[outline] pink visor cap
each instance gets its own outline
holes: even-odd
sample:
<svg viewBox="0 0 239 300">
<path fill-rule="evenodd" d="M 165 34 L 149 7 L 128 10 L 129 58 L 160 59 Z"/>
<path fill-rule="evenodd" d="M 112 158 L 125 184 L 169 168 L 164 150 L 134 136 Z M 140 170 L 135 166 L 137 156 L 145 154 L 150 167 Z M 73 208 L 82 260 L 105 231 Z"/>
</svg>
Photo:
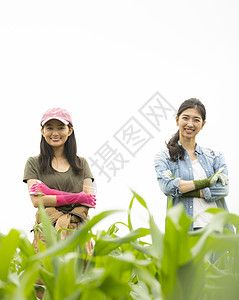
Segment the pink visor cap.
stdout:
<svg viewBox="0 0 239 300">
<path fill-rule="evenodd" d="M 65 109 L 61 108 L 54 108 L 47 110 L 44 114 L 39 125 L 44 126 L 49 120 L 56 119 L 62 122 L 63 124 L 68 125 L 70 122 L 73 127 L 73 125 L 72 120 L 70 115 Z"/>
</svg>

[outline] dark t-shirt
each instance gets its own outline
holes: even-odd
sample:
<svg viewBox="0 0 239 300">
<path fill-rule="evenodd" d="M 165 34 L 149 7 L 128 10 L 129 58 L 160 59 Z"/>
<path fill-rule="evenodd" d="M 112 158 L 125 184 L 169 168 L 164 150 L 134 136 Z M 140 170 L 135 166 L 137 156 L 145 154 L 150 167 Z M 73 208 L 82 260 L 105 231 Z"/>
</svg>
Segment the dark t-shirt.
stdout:
<svg viewBox="0 0 239 300">
<path fill-rule="evenodd" d="M 23 181 L 25 182 L 29 179 L 37 179 L 41 181 L 45 184 L 50 188 L 72 193 L 80 193 L 83 189 L 83 180 L 88 178 L 94 179 L 86 159 L 80 156 L 80 165 L 83 170 L 80 174 L 75 174 L 71 167 L 65 172 L 61 172 L 57 171 L 51 174 L 44 174 L 40 173 L 38 159 L 39 156 L 35 156 L 33 157 L 29 157 L 25 165 Z"/>
</svg>

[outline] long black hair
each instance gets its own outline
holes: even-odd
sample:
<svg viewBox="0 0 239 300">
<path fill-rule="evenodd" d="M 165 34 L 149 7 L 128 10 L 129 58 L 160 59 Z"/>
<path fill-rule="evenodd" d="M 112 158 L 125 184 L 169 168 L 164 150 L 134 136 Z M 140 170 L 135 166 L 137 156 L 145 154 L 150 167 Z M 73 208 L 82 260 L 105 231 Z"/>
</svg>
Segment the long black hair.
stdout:
<svg viewBox="0 0 239 300">
<path fill-rule="evenodd" d="M 183 160 L 185 155 L 185 150 L 182 146 L 178 144 L 179 138 L 179 129 L 172 137 L 167 144 L 166 144 L 169 151 L 171 161 L 172 161 L 176 162 L 178 159 Z M 205 119 L 206 121 L 206 111 L 205 107 L 200 100 L 199 100 L 195 98 L 191 98 L 189 99 L 184 101 L 180 106 L 177 113 L 177 117 L 179 118 L 180 114 L 187 109 L 191 108 L 195 108 L 200 114 L 204 123 Z"/>
<path fill-rule="evenodd" d="M 38 159 L 40 168 L 40 172 L 44 174 L 54 173 L 55 171 L 52 166 L 52 160 L 54 156 L 54 153 L 52 147 L 47 143 L 45 139 L 42 134 L 40 145 L 40 154 Z M 80 159 L 77 155 L 77 148 L 76 141 L 74 133 L 74 130 L 68 138 L 64 145 L 64 153 L 72 169 L 75 174 L 80 174 L 83 170 L 80 166 Z M 70 130 L 73 126 L 69 123 L 68 126 Z"/>
</svg>

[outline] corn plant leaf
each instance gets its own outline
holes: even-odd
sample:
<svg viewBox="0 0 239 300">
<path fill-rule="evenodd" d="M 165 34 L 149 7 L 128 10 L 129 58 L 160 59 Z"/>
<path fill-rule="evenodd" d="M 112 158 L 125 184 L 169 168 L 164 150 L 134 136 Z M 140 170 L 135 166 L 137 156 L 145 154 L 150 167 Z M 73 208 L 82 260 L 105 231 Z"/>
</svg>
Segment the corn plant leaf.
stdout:
<svg viewBox="0 0 239 300">
<path fill-rule="evenodd" d="M 14 229 L 12 229 L 8 234 L 1 239 L 0 252 L 1 263 L 0 264 L 0 280 L 5 281 L 7 281 L 7 279 L 11 262 L 18 246 L 20 238 L 20 232 Z"/>
<path fill-rule="evenodd" d="M 133 196 L 130 202 L 130 203 L 128 211 L 128 227 L 131 232 L 133 229 L 131 218 L 131 211 L 133 204 L 133 202 L 135 198 L 135 196 Z"/>
<path fill-rule="evenodd" d="M 153 216 L 150 216 L 149 222 L 150 228 L 150 233 L 152 238 L 151 255 L 157 259 L 158 263 L 161 262 L 163 256 L 164 244 L 163 235 L 160 231 L 154 220 Z M 160 266 L 159 264 L 158 266 Z"/>
<path fill-rule="evenodd" d="M 22 254 L 26 256 L 26 257 L 30 257 L 36 253 L 32 244 L 26 237 L 25 234 L 23 237 L 22 235 L 20 236 L 19 245 L 18 244 L 20 251 L 21 249 Z"/>
<path fill-rule="evenodd" d="M 173 291 L 176 281 L 177 271 L 178 267 L 188 262 L 191 258 L 190 247 L 188 232 L 191 223 L 191 219 L 185 214 L 184 207 L 183 205 L 179 204 L 170 209 L 166 217 L 166 221 L 164 239 L 164 248 L 163 255 L 161 263 L 161 281 L 163 291 L 165 295 L 169 295 Z"/>
<path fill-rule="evenodd" d="M 84 247 L 85 243 L 92 237 L 91 233 L 89 232 L 95 224 L 99 223 L 102 220 L 108 216 L 114 213 L 120 212 L 120 210 L 108 210 L 110 211 L 105 211 L 95 216 L 77 229 L 75 232 L 70 235 L 64 240 L 59 242 L 55 245 L 52 246 L 48 248 L 43 252 L 31 257 L 32 262 L 33 261 L 47 257 L 52 256 L 61 255 L 74 250 L 79 246 Z"/>
<path fill-rule="evenodd" d="M 148 211 L 148 208 L 146 203 L 143 198 L 136 193 L 136 192 L 131 189 L 131 191 L 133 194 L 133 196 L 130 202 L 128 210 L 128 224 L 129 230 L 133 230 L 133 228 L 131 218 L 131 212 L 133 204 L 135 199 Z"/>
<path fill-rule="evenodd" d="M 20 277 L 20 283 L 18 287 L 16 289 L 14 293 L 15 300 L 16 299 L 20 299 L 21 296 L 22 298 L 23 299 L 31 299 L 32 292 L 34 289 L 34 285 L 37 279 L 39 274 L 40 264 L 41 263 L 37 262 L 26 269 L 24 271 Z"/>
<path fill-rule="evenodd" d="M 73 294 L 77 287 L 75 282 L 77 271 L 77 263 L 78 257 L 77 253 L 67 253 L 58 263 L 58 272 L 55 277 L 55 281 L 54 296 L 55 299 L 63 300 Z"/>
<path fill-rule="evenodd" d="M 43 207 L 43 205 L 40 205 L 39 209 L 40 213 L 40 219 L 44 236 L 47 244 L 49 246 L 55 245 L 57 242 L 57 233 L 51 222 L 51 221 L 48 215 Z"/>
<path fill-rule="evenodd" d="M 125 236 L 123 237 L 119 237 L 113 238 L 109 236 L 104 236 L 96 241 L 94 249 L 95 255 L 99 256 L 108 254 L 113 250 L 117 248 L 122 244 L 129 243 L 137 239 L 145 236 L 149 234 L 149 229 L 143 228 L 139 228 L 137 229 L 132 231 Z"/>
<path fill-rule="evenodd" d="M 134 198 L 136 198 L 141 205 L 146 209 L 148 210 L 147 204 L 146 203 L 144 199 L 134 191 L 132 190 L 131 190 L 133 194 Z"/>
<path fill-rule="evenodd" d="M 233 232 L 227 232 L 227 234 L 223 234 L 224 226 L 229 223 L 235 225 L 233 226 L 238 226 L 239 222 L 239 217 L 233 214 L 231 214 L 225 211 L 219 211 L 213 218 L 209 224 L 200 231 L 201 237 L 191 250 L 194 257 L 199 260 L 208 252 L 212 249 L 215 251 L 222 252 L 231 249 L 237 245 L 239 239 L 239 235 L 234 235 Z"/>
<path fill-rule="evenodd" d="M 60 300 L 117 299 L 126 300 L 130 299 L 183 300 L 196 300 L 200 299 L 211 300 L 238 300 L 239 288 L 239 216 L 227 212 L 221 209 L 211 209 L 207 211 L 215 216 L 207 226 L 200 230 L 188 232 L 192 220 L 185 213 L 183 204 L 168 208 L 166 219 L 165 234 L 161 233 L 149 211 L 145 202 L 139 195 L 133 191 L 133 196 L 130 202 L 128 213 L 128 225 L 121 222 L 116 222 L 106 230 L 101 231 L 94 235 L 91 230 L 96 224 L 109 215 L 117 211 L 102 212 L 80 227 L 63 241 L 57 239 L 57 234 L 44 210 L 41 209 L 42 219 L 42 228 L 48 244 L 47 248 L 40 243 L 40 253 L 36 254 L 31 244 L 24 235 L 14 229 L 7 235 L 0 234 L 0 299 L 7 300 L 36 300 L 36 295 L 34 290 L 36 279 L 40 277 L 44 284 L 44 300 L 50 300 L 55 299 Z M 134 201 L 138 201 L 149 215 L 149 229 L 145 228 L 133 229 L 131 219 Z M 85 259 L 84 244 L 94 236 L 95 244 L 95 250 L 92 256 Z M 117 236 L 119 229 L 117 223 L 129 228 L 129 233 L 123 236 Z M 148 243 L 138 240 L 149 234 L 152 242 Z M 231 230 L 233 225 L 236 230 L 236 234 Z"/>
<path fill-rule="evenodd" d="M 105 293 L 108 297 L 116 297 L 119 299 L 120 297 L 124 297 L 125 295 L 129 295 L 129 294 L 131 291 L 131 289 L 129 285 L 125 282 L 123 282 L 119 279 L 117 279 L 113 276 L 110 275 L 103 279 L 105 280 L 100 284 L 99 289 Z"/>
<path fill-rule="evenodd" d="M 87 289 L 82 292 L 81 291 L 80 300 L 82 300 L 96 299 L 99 300 L 106 300 L 106 297 L 104 292 L 102 291 L 97 287 L 98 288 L 93 288 Z M 72 300 L 71 298 L 67 300 Z M 78 297 L 77 300 L 79 299 Z"/>
<path fill-rule="evenodd" d="M 39 274 L 42 281 L 44 283 L 51 298 L 49 299 L 54 299 L 54 292 L 55 278 L 55 274 L 46 270 L 43 268 L 42 267 L 39 271 Z"/>
<path fill-rule="evenodd" d="M 159 299 L 157 300 L 163 299 L 162 296 L 161 287 L 159 281 L 146 269 L 139 266 L 138 265 L 135 269 L 136 274 L 137 274 L 140 279 L 140 281 L 142 281 L 146 284 L 150 291 L 151 299 Z"/>
<path fill-rule="evenodd" d="M 203 295 L 204 291 L 203 289 L 205 284 L 205 268 L 203 260 L 201 261 L 197 261 L 197 263 L 193 260 L 191 260 L 186 263 L 178 267 L 175 285 L 174 286 L 173 293 L 171 293 L 171 299 L 173 299 L 177 298 L 178 300 L 182 300 L 187 299 L 194 300 L 203 299 Z"/>
</svg>

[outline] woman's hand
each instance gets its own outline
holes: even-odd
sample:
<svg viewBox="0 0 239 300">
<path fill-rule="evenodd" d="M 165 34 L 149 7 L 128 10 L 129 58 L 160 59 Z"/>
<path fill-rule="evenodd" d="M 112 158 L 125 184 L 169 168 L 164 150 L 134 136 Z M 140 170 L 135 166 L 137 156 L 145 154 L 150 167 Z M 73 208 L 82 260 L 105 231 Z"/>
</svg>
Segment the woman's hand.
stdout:
<svg viewBox="0 0 239 300">
<path fill-rule="evenodd" d="M 198 189 L 206 188 L 204 187 L 210 187 L 214 185 L 220 180 L 223 186 L 228 184 L 228 177 L 224 174 L 221 172 L 225 169 L 224 168 L 220 168 L 219 170 L 214 173 L 211 177 L 207 179 L 197 180 L 193 180 L 195 187 L 196 191 Z"/>
<path fill-rule="evenodd" d="M 221 172 L 225 169 L 222 167 L 209 178 L 210 183 L 210 187 L 211 186 L 216 184 L 218 180 L 220 180 L 222 185 L 224 186 L 227 185 L 229 180 L 227 176 Z"/>
<path fill-rule="evenodd" d="M 31 185 L 29 188 L 29 194 L 32 195 L 57 195 L 52 191 L 55 191 L 49 188 L 49 187 L 39 180 L 36 180 L 36 183 Z"/>
</svg>

